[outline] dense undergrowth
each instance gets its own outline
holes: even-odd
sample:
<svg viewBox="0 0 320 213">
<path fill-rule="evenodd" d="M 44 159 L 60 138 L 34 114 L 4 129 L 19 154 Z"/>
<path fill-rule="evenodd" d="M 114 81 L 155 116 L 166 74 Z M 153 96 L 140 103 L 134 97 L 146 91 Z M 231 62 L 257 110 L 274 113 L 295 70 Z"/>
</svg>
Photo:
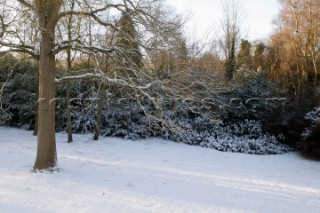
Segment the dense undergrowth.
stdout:
<svg viewBox="0 0 320 213">
<path fill-rule="evenodd" d="M 94 132 L 97 121 L 97 116 L 101 116 L 101 125 L 100 136 L 122 137 L 134 140 L 151 137 L 160 137 L 179 142 L 211 148 L 223 151 L 238 152 L 252 154 L 278 154 L 287 152 L 297 147 L 295 142 L 304 140 L 309 141 L 319 136 L 319 108 L 309 112 L 297 113 L 288 94 L 280 89 L 276 84 L 269 82 L 264 73 L 258 73 L 247 83 L 234 86 L 232 90 L 214 95 L 216 101 L 212 101 L 205 107 L 200 107 L 195 101 L 182 99 L 166 99 L 165 95 L 157 104 L 162 112 L 158 113 L 150 98 L 133 96 L 128 89 L 121 88 L 117 85 L 109 85 L 98 97 L 98 90 L 97 83 L 93 80 L 71 82 L 71 100 L 72 129 L 74 133 L 87 133 Z M 0 120 L 2 125 L 29 129 L 33 129 L 35 125 L 37 96 L 36 91 L 36 66 L 30 63 L 16 64 L 13 72 L 9 72 L 13 67 L 2 65 L 0 80 L 5 83 L 2 89 L 1 101 L 2 107 Z M 67 103 L 66 94 L 67 84 L 60 84 L 57 88 L 57 94 L 60 99 L 57 103 L 56 124 L 57 131 L 66 131 L 67 127 L 66 111 Z M 145 91 L 152 96 L 152 88 Z M 302 150 L 309 146 L 297 146 Z"/>
</svg>

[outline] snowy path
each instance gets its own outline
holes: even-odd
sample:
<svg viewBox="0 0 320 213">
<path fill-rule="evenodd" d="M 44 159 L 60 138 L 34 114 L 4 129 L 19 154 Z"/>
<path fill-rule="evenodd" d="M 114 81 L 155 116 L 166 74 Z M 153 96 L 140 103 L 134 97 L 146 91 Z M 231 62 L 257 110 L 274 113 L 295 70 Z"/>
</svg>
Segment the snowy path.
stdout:
<svg viewBox="0 0 320 213">
<path fill-rule="evenodd" d="M 104 138 L 98 142 L 90 141 L 91 135 L 74 135 L 75 143 L 71 144 L 64 143 L 66 135 L 57 133 L 59 166 L 62 171 L 53 173 L 31 173 L 31 169 L 35 158 L 35 143 L 36 139 L 31 132 L 0 127 L 0 212 L 48 213 L 53 212 L 65 213 L 76 212 L 110 212 L 114 213 L 129 212 L 190 212 L 194 213 L 207 212 L 320 212 L 320 162 L 304 160 L 296 153 L 272 156 L 255 156 L 240 154 L 218 152 L 214 150 L 154 139 L 139 141 L 128 141 L 117 139 Z"/>
</svg>

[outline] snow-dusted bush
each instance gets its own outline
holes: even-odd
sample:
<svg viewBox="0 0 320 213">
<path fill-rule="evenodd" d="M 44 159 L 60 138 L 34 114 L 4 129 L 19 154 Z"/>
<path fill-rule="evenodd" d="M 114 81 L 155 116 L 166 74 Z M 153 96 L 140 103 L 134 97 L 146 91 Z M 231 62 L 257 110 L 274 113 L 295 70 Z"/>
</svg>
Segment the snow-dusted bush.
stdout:
<svg viewBox="0 0 320 213">
<path fill-rule="evenodd" d="M 284 135 L 288 135 L 283 130 L 289 128 L 291 115 L 292 111 L 288 109 L 290 106 L 290 101 L 285 92 L 279 89 L 277 84 L 269 82 L 266 77 L 266 74 L 262 72 L 257 72 L 250 83 L 237 87 L 231 92 L 225 95 L 229 98 L 229 102 L 224 105 L 221 111 L 222 120 L 223 120 L 229 123 L 238 123 L 245 120 L 254 120 L 260 122 L 264 130 L 271 134 L 276 136 L 278 140 L 284 141 Z"/>
<path fill-rule="evenodd" d="M 276 137 L 264 131 L 261 122 L 252 120 L 245 120 L 237 123 L 225 124 L 221 121 L 213 120 L 207 118 L 199 117 L 195 119 L 184 119 L 184 127 L 179 128 L 172 134 L 170 139 L 181 142 L 193 145 L 198 145 L 223 151 L 238 152 L 252 154 L 281 154 L 293 150 L 289 147 L 279 143 Z M 191 128 L 185 128 L 189 126 Z"/>
<path fill-rule="evenodd" d="M 169 138 L 175 141 L 212 148 L 223 151 L 240 152 L 254 154 L 279 154 L 293 150 L 289 147 L 278 142 L 285 140 L 285 136 L 281 131 L 279 126 L 284 125 L 286 121 L 285 117 L 287 104 L 284 94 L 274 85 L 267 81 L 264 73 L 250 73 L 251 81 L 237 87 L 231 92 L 223 94 L 219 94 L 219 102 L 222 103 L 219 107 L 204 110 L 198 109 L 196 103 L 188 102 L 177 104 L 176 111 L 169 110 L 166 114 L 171 119 L 175 126 L 170 130 Z"/>
<path fill-rule="evenodd" d="M 309 121 L 313 124 L 315 125 L 319 125 L 320 123 L 320 107 L 317 107 L 315 108 L 311 111 L 306 114 L 305 119 Z"/>
<path fill-rule="evenodd" d="M 229 126 L 216 127 L 211 137 L 203 141 L 199 144 L 206 147 L 214 148 L 221 151 L 225 151 L 238 152 L 252 154 L 281 154 L 292 150 L 291 148 L 285 145 L 279 143 L 276 137 L 268 133 L 263 131 L 262 124 L 258 121 L 246 120 L 241 122 L 233 124 Z"/>
<path fill-rule="evenodd" d="M 308 123 L 309 125 L 308 127 L 304 129 L 303 133 L 301 134 L 302 138 L 305 142 L 302 144 L 300 144 L 301 148 L 311 152 L 315 152 L 320 153 L 320 144 L 319 140 L 320 136 L 320 107 L 316 107 L 305 115 L 305 119 Z"/>
<path fill-rule="evenodd" d="M 37 87 L 36 80 L 37 67 L 33 64 L 25 62 L 26 63 L 21 62 L 19 63 L 15 61 L 2 62 L 1 67 L 1 78 L 3 86 L 1 89 L 1 104 L 1 113 L 0 122 L 4 125 L 9 126 L 22 127 L 28 129 L 34 128 L 35 120 L 36 107 L 36 103 L 37 99 L 36 92 Z"/>
<path fill-rule="evenodd" d="M 133 140 L 155 136 L 155 131 L 156 131 L 153 127 L 152 122 L 144 114 L 137 103 L 132 102 L 128 102 L 127 104 L 116 105 L 111 105 L 107 109 L 103 111 L 103 122 L 102 135 L 106 136 L 119 137 L 123 137 L 129 139 L 133 139 Z"/>
<path fill-rule="evenodd" d="M 94 82 L 90 81 L 79 81 L 77 82 L 73 82 L 70 89 L 71 93 L 70 98 L 70 105 L 72 128 L 73 132 L 78 133 L 89 133 L 93 131 L 95 126 L 95 115 L 97 103 L 95 91 Z M 57 131 L 65 131 L 67 128 L 67 101 L 66 95 L 67 85 L 63 84 L 57 86 L 57 91 L 59 99 L 56 105 L 56 115 Z"/>
</svg>

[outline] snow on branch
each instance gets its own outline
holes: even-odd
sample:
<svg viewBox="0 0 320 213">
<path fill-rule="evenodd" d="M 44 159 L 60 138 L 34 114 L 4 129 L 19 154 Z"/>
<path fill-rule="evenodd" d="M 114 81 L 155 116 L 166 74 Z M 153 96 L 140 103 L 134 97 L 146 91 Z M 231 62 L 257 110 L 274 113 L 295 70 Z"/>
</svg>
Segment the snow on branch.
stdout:
<svg viewBox="0 0 320 213">
<path fill-rule="evenodd" d="M 85 73 L 83 74 L 70 76 L 66 76 L 58 79 L 56 77 L 55 82 L 57 83 L 61 83 L 67 81 L 75 80 L 79 80 L 91 78 L 99 78 L 103 76 L 99 73 Z"/>
<path fill-rule="evenodd" d="M 29 45 L 22 44 L 18 44 L 6 42 L 2 40 L 0 40 L 0 45 L 11 48 L 24 49 L 29 49 L 30 51 L 34 49 L 34 47 Z"/>
<path fill-rule="evenodd" d="M 82 44 L 78 42 L 74 42 L 71 44 L 67 44 L 61 43 L 63 44 L 59 45 L 54 49 L 53 50 L 53 54 L 58 54 L 59 52 L 72 49 L 73 50 L 82 51 L 80 52 L 88 51 L 92 53 L 92 54 L 99 53 L 109 54 L 113 52 L 122 52 L 124 51 L 120 48 L 116 47 L 108 48 L 104 48 L 96 46 L 92 46 L 82 45 Z"/>
<path fill-rule="evenodd" d="M 91 79 L 95 79 L 93 78 L 100 79 L 108 81 L 107 82 L 116 84 L 129 87 L 131 88 L 135 88 L 140 90 L 144 90 L 149 89 L 152 85 L 152 83 L 146 84 L 148 85 L 140 86 L 136 85 L 132 83 L 130 83 L 125 80 L 117 78 L 111 78 L 106 76 L 101 73 L 84 73 L 82 74 L 70 76 L 67 76 L 59 78 L 56 78 L 55 81 L 56 83 L 60 83 L 68 81 L 76 80 Z"/>
<path fill-rule="evenodd" d="M 93 10 L 87 12 L 81 11 L 75 11 L 73 10 L 61 12 L 59 15 L 59 19 L 65 17 L 65 16 L 74 15 L 79 15 L 90 16 L 95 18 L 99 18 L 94 14 L 105 11 L 111 8 L 115 8 L 121 11 L 125 11 L 125 5 L 121 4 L 112 4 L 108 3 L 106 6 Z M 88 4 L 85 6 L 89 6 Z M 102 22 L 100 19 L 99 20 Z M 90 9 L 92 9 L 91 7 Z"/>
<path fill-rule="evenodd" d="M 37 59 L 39 58 L 39 54 L 36 52 L 34 50 L 35 47 L 33 46 L 22 44 L 18 44 L 6 42 L 0 39 L 0 43 L 1 47 L 5 47 L 5 49 L 0 51 L 0 53 L 4 53 L 2 54 L 13 52 L 17 52 L 29 54 L 32 57 Z"/>
</svg>

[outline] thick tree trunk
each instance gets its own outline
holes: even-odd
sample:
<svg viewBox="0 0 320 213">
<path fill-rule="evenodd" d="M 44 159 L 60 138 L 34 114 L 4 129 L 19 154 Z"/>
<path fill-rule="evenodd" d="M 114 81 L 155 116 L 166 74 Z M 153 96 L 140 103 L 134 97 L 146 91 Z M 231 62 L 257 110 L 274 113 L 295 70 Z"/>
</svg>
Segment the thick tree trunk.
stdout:
<svg viewBox="0 0 320 213">
<path fill-rule="evenodd" d="M 56 152 L 55 129 L 55 65 L 55 57 L 52 53 L 52 42 L 53 40 L 51 32 L 42 32 L 41 52 L 39 68 L 39 100 L 38 123 L 37 154 L 36 161 L 34 167 L 35 170 L 48 169 L 56 166 L 57 156 Z"/>
<path fill-rule="evenodd" d="M 64 0 L 34 0 L 34 4 L 39 20 L 39 28 L 41 32 L 40 58 L 39 67 L 39 93 L 38 124 L 37 149 L 37 155 L 33 170 L 41 170 L 54 168 L 57 162 L 57 158 L 55 134 L 55 56 L 53 53 L 55 33 L 55 28 L 57 24 L 59 12 Z"/>
</svg>

